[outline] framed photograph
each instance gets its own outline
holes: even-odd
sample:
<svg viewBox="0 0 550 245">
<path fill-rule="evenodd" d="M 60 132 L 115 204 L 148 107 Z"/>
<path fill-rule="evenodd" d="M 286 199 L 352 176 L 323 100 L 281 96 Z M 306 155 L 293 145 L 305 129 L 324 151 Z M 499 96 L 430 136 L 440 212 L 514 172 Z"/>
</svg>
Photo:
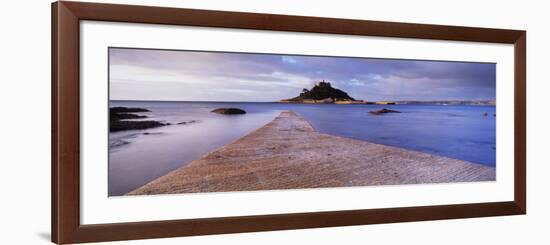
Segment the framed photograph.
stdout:
<svg viewBox="0 0 550 245">
<path fill-rule="evenodd" d="M 526 132 L 526 31 L 511 30 L 217 11 L 61 1 L 52 4 L 52 241 L 59 244 L 325 227 L 526 214 L 525 136 Z"/>
</svg>

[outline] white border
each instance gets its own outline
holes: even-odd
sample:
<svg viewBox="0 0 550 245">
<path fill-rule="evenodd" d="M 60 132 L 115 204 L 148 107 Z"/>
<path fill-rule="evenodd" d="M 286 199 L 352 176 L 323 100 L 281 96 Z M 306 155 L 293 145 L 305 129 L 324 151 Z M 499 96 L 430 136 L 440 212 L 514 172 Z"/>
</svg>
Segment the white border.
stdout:
<svg viewBox="0 0 550 245">
<path fill-rule="evenodd" d="M 268 214 L 361 209 L 502 201 L 513 201 L 514 105 L 513 45 L 496 44 L 352 36 L 209 28 L 82 21 L 81 26 L 81 55 L 80 59 L 81 97 L 81 174 L 81 201 L 81 224 L 109 223 Z M 223 193 L 211 193 L 107 198 L 108 140 L 107 133 L 107 110 L 108 106 L 107 51 L 108 46 L 147 48 L 223 51 L 364 57 L 493 62 L 497 64 L 497 182 L 340 188 Z"/>
</svg>

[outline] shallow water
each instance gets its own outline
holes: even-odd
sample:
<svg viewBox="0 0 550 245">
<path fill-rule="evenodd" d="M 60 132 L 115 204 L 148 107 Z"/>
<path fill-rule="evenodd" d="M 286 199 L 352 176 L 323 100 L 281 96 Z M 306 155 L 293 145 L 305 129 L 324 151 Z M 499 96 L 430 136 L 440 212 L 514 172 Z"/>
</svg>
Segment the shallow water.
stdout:
<svg viewBox="0 0 550 245">
<path fill-rule="evenodd" d="M 282 111 L 291 110 L 306 118 L 317 131 L 325 133 L 388 145 L 494 166 L 496 161 L 495 148 L 496 133 L 495 106 L 474 106 L 410 105 L 358 105 L 254 103 L 196 102 L 145 102 L 111 101 L 111 106 L 142 107 L 152 111 L 138 114 L 150 116 L 146 120 L 157 120 L 171 123 L 175 125 L 145 130 L 136 130 L 110 133 L 109 168 L 109 196 L 122 195 L 237 139 L 268 123 Z M 219 115 L 209 111 L 221 107 L 237 107 L 248 111 L 243 115 Z M 376 116 L 367 112 L 382 108 L 390 108 L 403 113 L 392 113 Z M 184 125 L 176 125 L 181 122 L 189 122 Z M 482 116 L 486 111 L 489 116 Z"/>
</svg>

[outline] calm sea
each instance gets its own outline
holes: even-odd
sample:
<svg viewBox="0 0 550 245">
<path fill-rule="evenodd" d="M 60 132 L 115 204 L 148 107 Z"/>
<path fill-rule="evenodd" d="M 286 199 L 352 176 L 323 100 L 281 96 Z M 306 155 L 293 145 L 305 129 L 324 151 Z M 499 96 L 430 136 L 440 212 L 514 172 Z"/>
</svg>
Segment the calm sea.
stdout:
<svg viewBox="0 0 550 245">
<path fill-rule="evenodd" d="M 171 123 L 174 125 L 158 128 L 110 133 L 109 166 L 109 196 L 122 195 L 149 182 L 255 130 L 269 122 L 282 111 L 292 110 L 308 120 L 317 131 L 325 133 L 414 150 L 487 165 L 494 166 L 496 161 L 495 146 L 496 137 L 495 106 L 435 105 L 343 105 L 325 104 L 321 105 L 301 104 L 210 102 L 159 102 L 111 101 L 111 107 L 120 106 L 145 108 L 152 111 L 138 114 L 150 116 L 146 120 L 157 120 Z M 237 107 L 248 111 L 243 115 L 219 115 L 209 111 L 221 107 Z M 367 112 L 375 109 L 388 108 L 401 111 L 403 113 L 393 113 L 377 116 L 372 115 Z M 177 125 L 181 122 L 188 122 L 193 120 L 197 122 Z"/>
</svg>

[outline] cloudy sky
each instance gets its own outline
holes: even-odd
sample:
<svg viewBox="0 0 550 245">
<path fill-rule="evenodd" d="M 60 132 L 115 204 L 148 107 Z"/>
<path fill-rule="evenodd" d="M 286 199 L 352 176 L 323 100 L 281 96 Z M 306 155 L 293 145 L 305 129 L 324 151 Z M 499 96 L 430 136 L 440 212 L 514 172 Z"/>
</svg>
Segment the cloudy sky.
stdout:
<svg viewBox="0 0 550 245">
<path fill-rule="evenodd" d="M 356 99 L 373 101 L 384 100 L 476 100 L 495 99 L 496 64 L 376 59 L 308 56 L 205 52 L 131 49 L 109 48 L 110 68 L 110 100 L 156 100 L 179 101 L 276 101 L 297 96 L 303 88 L 311 88 L 317 80 L 328 80 L 335 87 L 343 90 Z"/>
</svg>

